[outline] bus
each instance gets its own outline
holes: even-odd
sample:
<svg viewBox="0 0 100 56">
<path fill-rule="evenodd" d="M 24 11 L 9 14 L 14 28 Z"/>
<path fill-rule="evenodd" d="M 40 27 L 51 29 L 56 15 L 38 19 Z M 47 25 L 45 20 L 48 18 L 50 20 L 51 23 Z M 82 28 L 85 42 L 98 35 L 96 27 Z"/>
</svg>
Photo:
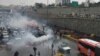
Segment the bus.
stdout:
<svg viewBox="0 0 100 56">
<path fill-rule="evenodd" d="M 80 54 L 80 56 L 100 56 L 100 42 L 99 42 L 89 39 L 83 38 L 85 39 L 79 39 L 78 42 L 77 46 Z"/>
</svg>

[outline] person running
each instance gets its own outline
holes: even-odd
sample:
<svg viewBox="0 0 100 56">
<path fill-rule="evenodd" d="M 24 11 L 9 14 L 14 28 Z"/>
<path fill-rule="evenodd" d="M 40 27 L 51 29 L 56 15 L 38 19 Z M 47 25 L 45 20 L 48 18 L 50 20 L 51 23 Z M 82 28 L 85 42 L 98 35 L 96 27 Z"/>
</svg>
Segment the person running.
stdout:
<svg viewBox="0 0 100 56">
<path fill-rule="evenodd" d="M 14 54 L 14 56 L 19 56 L 19 52 L 17 50 Z"/>
</svg>

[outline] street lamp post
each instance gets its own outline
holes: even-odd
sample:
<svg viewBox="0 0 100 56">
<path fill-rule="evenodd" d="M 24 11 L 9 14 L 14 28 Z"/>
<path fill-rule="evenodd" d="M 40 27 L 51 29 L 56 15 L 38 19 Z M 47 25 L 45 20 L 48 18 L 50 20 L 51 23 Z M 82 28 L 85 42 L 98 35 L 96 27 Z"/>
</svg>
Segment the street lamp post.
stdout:
<svg viewBox="0 0 100 56">
<path fill-rule="evenodd" d="M 47 19 L 47 23 L 48 21 L 48 0 L 47 1 L 47 18 L 46 16 Z"/>
</svg>

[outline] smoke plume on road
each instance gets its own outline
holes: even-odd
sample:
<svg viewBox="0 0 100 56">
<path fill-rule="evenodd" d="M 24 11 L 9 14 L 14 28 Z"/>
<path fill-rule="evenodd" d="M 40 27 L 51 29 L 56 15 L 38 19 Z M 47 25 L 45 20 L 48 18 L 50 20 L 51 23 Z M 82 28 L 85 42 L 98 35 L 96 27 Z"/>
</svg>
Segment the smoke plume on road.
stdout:
<svg viewBox="0 0 100 56">
<path fill-rule="evenodd" d="M 9 38 L 7 39 L 9 39 L 6 44 L 8 45 L 6 46 L 12 50 L 16 50 L 21 47 L 25 47 L 37 45 L 42 43 L 43 42 L 48 40 L 52 38 L 53 36 L 53 34 L 51 33 L 53 33 L 51 29 L 50 28 L 46 26 L 46 24 L 41 23 L 33 19 L 29 19 L 29 18 L 25 16 L 21 16 L 21 15 L 17 13 L 18 14 L 15 14 L 4 21 L 6 21 L 6 23 L 3 23 L 5 27 L 6 28 L 10 29 L 11 32 Z M 43 34 L 40 34 L 41 33 Z M 38 36 L 39 35 L 41 36 Z"/>
</svg>

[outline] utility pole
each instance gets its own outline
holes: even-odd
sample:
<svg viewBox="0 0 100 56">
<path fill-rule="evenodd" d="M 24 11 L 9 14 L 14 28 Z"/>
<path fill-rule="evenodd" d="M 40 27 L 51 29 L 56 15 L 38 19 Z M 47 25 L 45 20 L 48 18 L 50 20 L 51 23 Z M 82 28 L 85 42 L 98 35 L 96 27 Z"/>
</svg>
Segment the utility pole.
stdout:
<svg viewBox="0 0 100 56">
<path fill-rule="evenodd" d="M 47 24 L 49 23 L 48 18 L 49 18 L 48 15 L 49 11 L 48 13 L 48 0 L 47 1 L 46 13 L 47 15 L 46 14 Z"/>
<path fill-rule="evenodd" d="M 47 1 L 47 20 L 48 18 L 48 0 Z"/>
</svg>

